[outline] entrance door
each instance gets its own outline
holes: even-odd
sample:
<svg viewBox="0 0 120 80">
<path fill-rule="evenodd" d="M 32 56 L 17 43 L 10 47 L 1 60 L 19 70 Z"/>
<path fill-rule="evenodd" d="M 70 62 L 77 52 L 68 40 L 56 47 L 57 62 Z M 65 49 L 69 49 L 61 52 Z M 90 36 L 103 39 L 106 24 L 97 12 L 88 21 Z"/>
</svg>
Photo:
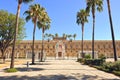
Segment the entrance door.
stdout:
<svg viewBox="0 0 120 80">
<path fill-rule="evenodd" d="M 58 57 L 62 57 L 62 52 L 58 52 Z"/>
</svg>

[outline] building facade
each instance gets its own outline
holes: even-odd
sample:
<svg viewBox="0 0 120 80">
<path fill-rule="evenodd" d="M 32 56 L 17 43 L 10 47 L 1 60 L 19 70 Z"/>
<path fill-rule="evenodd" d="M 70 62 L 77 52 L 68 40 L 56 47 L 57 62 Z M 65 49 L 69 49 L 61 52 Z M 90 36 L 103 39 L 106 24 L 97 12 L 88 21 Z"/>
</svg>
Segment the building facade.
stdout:
<svg viewBox="0 0 120 80">
<path fill-rule="evenodd" d="M 79 40 L 67 40 L 64 38 L 62 38 L 58 37 L 60 38 L 55 38 L 52 40 L 45 40 L 44 42 L 44 46 L 43 50 L 45 58 L 46 57 L 52 57 L 56 59 L 69 59 L 71 57 L 78 57 L 81 52 L 81 41 Z M 18 44 L 15 48 L 15 57 L 18 58 L 31 58 L 32 56 L 32 40 L 23 40 L 25 41 L 21 41 L 20 44 Z M 95 43 L 95 51 L 99 56 L 99 54 L 103 54 L 108 58 L 110 58 L 114 56 L 113 51 L 112 41 L 110 40 L 96 40 Z M 36 40 L 35 43 L 34 49 L 35 53 L 35 56 L 37 59 L 39 55 L 40 57 L 42 46 L 42 41 Z M 92 41 L 86 40 L 84 40 L 84 46 L 83 48 L 85 53 L 87 53 L 87 52 L 91 54 L 92 54 Z M 116 41 L 116 48 L 118 57 L 120 57 L 120 41 Z M 12 47 L 9 47 L 6 51 L 6 58 L 10 58 L 11 57 Z"/>
</svg>

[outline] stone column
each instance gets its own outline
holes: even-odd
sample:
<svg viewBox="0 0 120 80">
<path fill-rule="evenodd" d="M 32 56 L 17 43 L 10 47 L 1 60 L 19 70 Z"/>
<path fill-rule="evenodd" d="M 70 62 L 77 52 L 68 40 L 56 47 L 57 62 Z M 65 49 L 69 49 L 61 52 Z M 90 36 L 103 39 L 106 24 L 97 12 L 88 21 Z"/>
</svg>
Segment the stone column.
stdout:
<svg viewBox="0 0 120 80">
<path fill-rule="evenodd" d="M 26 53 L 26 58 L 27 60 L 28 51 Z"/>
<path fill-rule="evenodd" d="M 17 60 L 19 56 L 19 52 L 17 52 L 16 54 Z"/>
<path fill-rule="evenodd" d="M 10 52 L 9 51 L 7 57 L 9 60 L 10 56 Z"/>
</svg>

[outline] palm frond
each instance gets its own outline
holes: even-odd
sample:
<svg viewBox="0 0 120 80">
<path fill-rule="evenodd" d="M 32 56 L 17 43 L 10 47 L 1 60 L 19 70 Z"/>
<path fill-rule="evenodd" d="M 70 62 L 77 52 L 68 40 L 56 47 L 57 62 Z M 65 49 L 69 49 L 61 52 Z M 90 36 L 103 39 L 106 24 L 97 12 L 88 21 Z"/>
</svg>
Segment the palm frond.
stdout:
<svg viewBox="0 0 120 80">
<path fill-rule="evenodd" d="M 35 1 L 33 0 L 23 0 L 23 3 L 27 4 L 28 3 Z"/>
<path fill-rule="evenodd" d="M 31 18 L 32 17 L 28 16 L 25 18 L 26 22 L 28 22 Z"/>
<path fill-rule="evenodd" d="M 87 22 L 88 22 L 87 17 L 90 15 L 86 12 L 87 11 L 83 9 L 78 12 L 77 13 L 77 18 L 76 22 L 79 26 L 79 24 L 83 24 Z"/>
</svg>

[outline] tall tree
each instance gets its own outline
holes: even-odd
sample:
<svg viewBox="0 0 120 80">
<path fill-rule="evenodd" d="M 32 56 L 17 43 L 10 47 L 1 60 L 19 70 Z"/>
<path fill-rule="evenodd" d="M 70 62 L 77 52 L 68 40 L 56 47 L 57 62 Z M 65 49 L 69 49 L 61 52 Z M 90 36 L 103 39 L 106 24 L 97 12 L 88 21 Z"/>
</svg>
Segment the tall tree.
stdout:
<svg viewBox="0 0 120 80">
<path fill-rule="evenodd" d="M 55 37 L 58 37 L 59 36 L 57 32 L 55 35 Z"/>
<path fill-rule="evenodd" d="M 64 32 L 63 35 L 64 39 L 66 36 L 66 34 Z"/>
<path fill-rule="evenodd" d="M 77 21 L 76 21 L 78 25 L 81 24 L 82 25 L 81 29 L 82 27 L 82 40 L 81 45 L 82 51 L 81 54 L 82 52 L 82 56 L 84 59 L 83 46 L 83 42 L 84 30 L 84 25 L 87 21 L 88 22 L 87 16 L 89 16 L 87 12 L 85 12 L 87 11 L 83 9 L 78 12 L 77 13 Z"/>
<path fill-rule="evenodd" d="M 54 34 L 51 34 L 51 38 L 53 39 L 54 38 Z"/>
<path fill-rule="evenodd" d="M 109 17 L 111 29 L 112 40 L 114 53 L 114 60 L 117 61 L 116 46 L 115 43 L 114 33 L 112 21 L 111 11 L 110 6 L 110 2 L 111 1 L 107 0 L 108 10 Z"/>
<path fill-rule="evenodd" d="M 12 52 L 11 61 L 10 68 L 14 68 L 14 57 L 15 51 L 16 41 L 18 30 L 19 19 L 20 13 L 21 4 L 24 3 L 28 3 L 34 0 L 17 0 L 18 2 L 17 10 L 16 17 L 16 23 L 14 29 L 14 36 L 13 45 Z"/>
<path fill-rule="evenodd" d="M 33 4 L 35 5 L 30 5 L 29 8 L 29 10 L 25 11 L 24 14 L 26 14 L 26 19 L 27 23 L 31 18 L 34 25 L 33 32 L 33 36 L 32 49 L 32 64 L 35 64 L 35 57 L 34 48 L 35 34 L 36 27 L 38 20 L 38 19 L 41 15 L 41 10 L 40 12 L 41 6 L 38 4 Z"/>
<path fill-rule="evenodd" d="M 94 60 L 94 34 L 95 30 L 94 32 L 95 28 L 95 12 L 97 8 L 97 11 L 101 12 L 103 9 L 102 5 L 103 7 L 103 0 L 87 0 L 87 4 L 86 11 L 89 13 L 91 9 L 93 21 L 93 25 L 92 38 L 92 57 Z"/>
<path fill-rule="evenodd" d="M 52 41 L 53 36 L 52 38 L 52 34 L 48 34 L 48 36 L 50 39 L 48 41 L 48 53 L 49 51 L 49 43 L 51 39 Z"/>
<path fill-rule="evenodd" d="M 73 35 L 74 41 L 77 35 L 75 34 L 73 34 Z"/>
<path fill-rule="evenodd" d="M 37 24 L 38 24 L 38 28 L 41 29 L 42 29 L 42 44 L 41 57 L 41 61 L 43 61 L 43 57 L 44 45 L 44 33 L 46 29 L 47 31 L 50 27 L 50 19 L 46 11 L 45 12 L 45 8 L 41 8 L 40 12 L 41 10 L 41 17 L 40 15 L 39 20 Z"/>
<path fill-rule="evenodd" d="M 15 15 L 7 12 L 8 11 L 0 10 L 0 16 L 1 14 L 0 19 L 0 50 L 2 54 L 3 62 L 4 64 L 5 62 L 5 52 L 8 47 L 12 45 L 14 37 L 14 29 L 16 17 Z M 18 33 L 17 38 L 18 40 L 23 39 L 25 37 L 24 30 L 25 30 L 24 25 L 25 23 L 23 19 L 19 18 L 19 20 Z"/>
<path fill-rule="evenodd" d="M 47 38 L 49 39 L 48 35 L 50 34 L 46 33 L 45 32 L 44 38 L 48 39 Z"/>
<path fill-rule="evenodd" d="M 53 36 L 52 38 L 52 34 L 50 34 L 47 36 L 51 38 L 49 39 L 52 40 Z"/>
<path fill-rule="evenodd" d="M 69 38 L 67 39 L 72 40 L 71 38 L 73 36 L 70 34 L 66 36 Z"/>
</svg>

